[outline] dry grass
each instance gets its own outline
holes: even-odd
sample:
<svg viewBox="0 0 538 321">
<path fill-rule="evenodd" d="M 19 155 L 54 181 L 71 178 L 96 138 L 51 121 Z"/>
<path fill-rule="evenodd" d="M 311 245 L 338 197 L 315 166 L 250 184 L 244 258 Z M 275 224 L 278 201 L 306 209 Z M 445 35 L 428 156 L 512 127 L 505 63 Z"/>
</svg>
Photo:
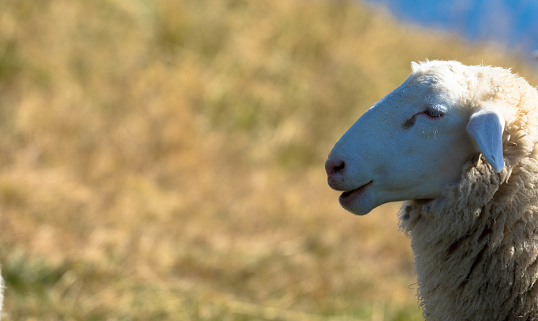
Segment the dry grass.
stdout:
<svg viewBox="0 0 538 321">
<path fill-rule="evenodd" d="M 333 143 L 365 109 L 400 83 L 408 75 L 410 61 L 428 58 L 511 66 L 526 76 L 532 77 L 526 67 L 487 48 L 472 48 L 455 39 L 402 26 L 352 1 L 286 0 L 257 1 L 149 0 L 40 1 L 2 0 L 0 6 L 0 260 L 7 285 L 4 320 L 421 320 L 416 304 L 412 258 L 406 237 L 397 230 L 396 205 L 385 205 L 368 216 L 357 218 L 339 208 L 336 194 L 326 186 L 322 164 Z"/>
</svg>

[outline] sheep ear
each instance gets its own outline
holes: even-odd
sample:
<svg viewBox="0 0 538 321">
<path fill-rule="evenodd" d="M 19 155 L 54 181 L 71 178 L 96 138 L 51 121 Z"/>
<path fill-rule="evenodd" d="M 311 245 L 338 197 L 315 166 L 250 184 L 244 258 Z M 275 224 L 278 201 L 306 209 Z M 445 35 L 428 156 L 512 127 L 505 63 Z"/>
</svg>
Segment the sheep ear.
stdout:
<svg viewBox="0 0 538 321">
<path fill-rule="evenodd" d="M 504 167 L 504 162 L 502 150 L 502 136 L 504 128 L 504 120 L 502 116 L 495 112 L 482 110 L 473 114 L 470 118 L 469 122 L 467 125 L 467 132 L 472 135 L 481 151 L 487 161 L 494 169 L 498 174 Z"/>
</svg>

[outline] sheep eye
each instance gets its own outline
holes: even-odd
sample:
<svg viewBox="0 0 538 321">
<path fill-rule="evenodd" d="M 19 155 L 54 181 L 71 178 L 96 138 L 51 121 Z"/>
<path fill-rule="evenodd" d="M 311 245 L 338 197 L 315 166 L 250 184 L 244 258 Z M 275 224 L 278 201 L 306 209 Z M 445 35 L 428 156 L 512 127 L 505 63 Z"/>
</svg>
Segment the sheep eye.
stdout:
<svg viewBox="0 0 538 321">
<path fill-rule="evenodd" d="M 424 112 L 428 117 L 433 118 L 440 118 L 444 116 L 444 113 L 440 112 L 440 111 L 428 108 Z"/>
</svg>

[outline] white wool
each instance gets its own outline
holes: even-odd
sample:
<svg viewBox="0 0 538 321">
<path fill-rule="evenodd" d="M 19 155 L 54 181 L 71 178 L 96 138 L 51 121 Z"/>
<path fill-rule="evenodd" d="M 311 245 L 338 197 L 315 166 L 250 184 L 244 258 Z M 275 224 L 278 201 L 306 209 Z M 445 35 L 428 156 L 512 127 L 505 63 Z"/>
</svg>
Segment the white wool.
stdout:
<svg viewBox="0 0 538 321">
<path fill-rule="evenodd" d="M 345 208 L 357 214 L 365 214 L 378 205 L 391 201 L 406 200 L 401 211 L 401 228 L 411 237 L 419 286 L 418 293 L 426 320 L 538 320 L 538 184 L 538 92 L 523 79 L 503 68 L 484 66 L 466 66 L 454 61 L 431 61 L 413 65 L 410 77 L 398 88 L 367 111 L 335 146 L 328 159 L 326 167 L 331 187 L 344 192 L 340 200 Z"/>
</svg>

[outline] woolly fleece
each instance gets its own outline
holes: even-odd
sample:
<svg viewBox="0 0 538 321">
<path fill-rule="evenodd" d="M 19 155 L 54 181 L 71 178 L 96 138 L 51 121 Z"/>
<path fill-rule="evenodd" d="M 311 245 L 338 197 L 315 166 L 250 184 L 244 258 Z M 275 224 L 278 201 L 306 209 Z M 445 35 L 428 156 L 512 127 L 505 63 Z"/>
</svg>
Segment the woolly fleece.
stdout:
<svg viewBox="0 0 538 321">
<path fill-rule="evenodd" d="M 463 320 L 538 320 L 538 172 L 538 92 L 522 78 L 503 68 L 484 66 L 464 66 L 455 62 L 454 77 L 466 87 L 467 95 L 461 96 L 461 105 L 474 110 L 480 109 L 483 104 L 494 102 L 506 109 L 507 117 L 503 137 L 504 168 L 498 175 L 479 153 L 465 164 L 459 183 L 447 187 L 442 197 L 428 201 L 413 200 L 405 202 L 400 213 L 400 227 L 410 236 L 413 250 L 416 258 L 415 263 L 419 287 L 418 294 L 426 320 L 446 321 Z M 435 72 L 432 61 L 413 66 L 414 72 Z"/>
</svg>

